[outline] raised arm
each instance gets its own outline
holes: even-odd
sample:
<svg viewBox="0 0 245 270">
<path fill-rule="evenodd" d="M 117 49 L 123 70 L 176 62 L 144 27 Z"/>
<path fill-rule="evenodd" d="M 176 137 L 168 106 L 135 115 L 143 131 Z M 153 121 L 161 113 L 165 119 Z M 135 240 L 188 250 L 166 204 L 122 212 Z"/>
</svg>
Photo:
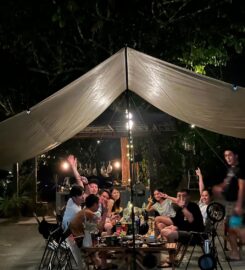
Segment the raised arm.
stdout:
<svg viewBox="0 0 245 270">
<path fill-rule="evenodd" d="M 70 165 L 75 178 L 78 185 L 83 187 L 84 189 L 86 184 L 87 186 L 88 182 L 88 181 L 86 177 L 80 175 L 77 169 L 77 157 L 76 159 L 73 155 L 69 155 L 67 159 Z"/>
<path fill-rule="evenodd" d="M 114 200 L 113 199 L 109 199 L 108 202 L 107 209 L 108 207 L 108 214 L 107 212 L 108 216 L 111 216 L 112 212 L 112 209 L 114 204 Z"/>
<path fill-rule="evenodd" d="M 102 206 L 102 215 L 97 225 L 98 225 L 98 228 L 100 232 L 102 232 L 104 228 L 107 216 L 108 216 L 108 206 L 106 201 Z"/>
<path fill-rule="evenodd" d="M 199 191 L 200 195 L 201 195 L 205 187 L 204 186 L 203 178 L 200 168 L 197 168 L 196 173 L 197 177 L 198 175 L 199 181 Z"/>
<path fill-rule="evenodd" d="M 175 197 L 170 196 L 165 193 L 162 193 L 162 196 L 163 198 L 171 200 L 173 203 L 177 204 L 177 198 Z"/>
<path fill-rule="evenodd" d="M 147 212 L 153 211 L 154 210 L 153 207 L 153 202 L 152 197 L 151 195 L 148 199 L 148 203 L 145 209 Z"/>
</svg>

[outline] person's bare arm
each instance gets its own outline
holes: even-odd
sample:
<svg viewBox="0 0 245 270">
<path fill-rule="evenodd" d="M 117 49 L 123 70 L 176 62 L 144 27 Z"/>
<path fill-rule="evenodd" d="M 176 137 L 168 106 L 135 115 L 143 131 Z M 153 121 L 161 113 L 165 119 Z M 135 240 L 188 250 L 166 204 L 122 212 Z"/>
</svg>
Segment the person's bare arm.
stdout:
<svg viewBox="0 0 245 270">
<path fill-rule="evenodd" d="M 153 211 L 154 210 L 153 207 L 153 201 L 151 195 L 148 199 L 148 203 L 145 209 L 147 212 Z"/>
<path fill-rule="evenodd" d="M 101 233 L 104 229 L 105 223 L 108 213 L 108 205 L 105 206 L 103 206 L 102 213 L 102 215 L 99 222 L 98 223 L 98 228 Z"/>
<path fill-rule="evenodd" d="M 169 196 L 168 194 L 164 193 L 162 193 L 162 196 L 163 198 L 171 200 L 173 203 L 177 204 L 177 198 L 175 197 Z"/>
<path fill-rule="evenodd" d="M 107 215 L 110 216 L 111 216 L 112 212 L 113 204 L 114 204 L 114 200 L 113 199 L 109 199 L 107 205 L 108 210 Z"/>
<path fill-rule="evenodd" d="M 177 201 L 177 205 L 182 208 L 182 211 L 185 217 L 189 223 L 192 223 L 194 221 L 194 217 L 192 213 L 187 209 L 186 201 L 180 200 L 182 201 Z"/>
<path fill-rule="evenodd" d="M 190 223 L 192 223 L 194 220 L 193 214 L 185 207 L 183 207 L 182 211 L 185 217 L 188 221 Z"/>
<path fill-rule="evenodd" d="M 241 215 L 242 215 L 243 211 L 242 207 L 243 205 L 244 196 L 245 180 L 241 179 L 238 179 L 238 184 L 239 188 L 238 193 L 238 197 L 236 205 L 234 210 L 236 214 Z"/>
<path fill-rule="evenodd" d="M 77 157 L 76 159 L 73 155 L 69 155 L 67 159 L 70 165 L 75 178 L 78 185 L 83 187 L 84 189 L 86 184 L 87 186 L 88 182 L 88 181 L 86 177 L 80 175 L 77 169 Z"/>
<path fill-rule="evenodd" d="M 198 169 L 197 167 L 196 174 L 198 176 L 199 180 L 199 189 L 200 195 L 201 195 L 205 187 L 204 188 L 203 176 L 199 167 Z"/>
</svg>

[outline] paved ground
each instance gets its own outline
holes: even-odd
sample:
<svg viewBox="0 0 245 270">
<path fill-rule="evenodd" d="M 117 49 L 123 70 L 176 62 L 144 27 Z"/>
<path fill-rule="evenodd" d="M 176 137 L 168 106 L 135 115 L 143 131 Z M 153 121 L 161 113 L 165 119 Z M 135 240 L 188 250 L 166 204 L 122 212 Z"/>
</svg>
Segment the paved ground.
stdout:
<svg viewBox="0 0 245 270">
<path fill-rule="evenodd" d="M 0 269 L 5 270 L 23 269 L 30 270 L 38 269 L 38 263 L 40 260 L 41 251 L 44 245 L 44 241 L 41 236 L 38 232 L 36 224 L 20 224 L 5 222 L 0 224 Z"/>
<path fill-rule="evenodd" d="M 14 222 L 0 220 L 0 270 L 37 270 L 42 254 L 44 246 L 44 240 L 38 231 L 38 227 L 36 221 L 33 219 L 26 219 L 18 223 Z M 198 258 L 201 254 L 199 248 L 196 248 L 190 264 L 188 268 L 195 270 L 200 268 L 197 265 Z M 219 250 L 219 257 L 222 264 L 222 267 L 224 270 L 229 269 L 227 262 L 223 259 L 224 257 L 220 248 L 218 244 L 217 247 Z M 244 269 L 245 265 L 245 259 L 244 261 L 232 263 L 232 269 L 237 270 Z M 185 269 L 187 259 L 186 258 L 179 269 Z M 245 258 L 245 254 L 243 254 L 244 259 Z"/>
</svg>

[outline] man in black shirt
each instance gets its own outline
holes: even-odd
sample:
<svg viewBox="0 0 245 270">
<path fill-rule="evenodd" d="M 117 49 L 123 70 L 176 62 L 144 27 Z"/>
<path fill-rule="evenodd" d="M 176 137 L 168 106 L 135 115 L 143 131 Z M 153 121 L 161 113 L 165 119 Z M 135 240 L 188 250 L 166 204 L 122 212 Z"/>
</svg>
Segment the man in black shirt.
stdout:
<svg viewBox="0 0 245 270">
<path fill-rule="evenodd" d="M 213 192 L 214 196 L 225 199 L 227 220 L 233 221 L 229 216 L 233 216 L 237 221 L 237 218 L 242 221 L 243 210 L 243 206 L 245 193 L 244 194 L 245 184 L 245 176 L 240 167 L 237 153 L 233 150 L 228 149 L 224 151 L 224 157 L 228 165 L 226 177 L 222 183 L 213 187 Z M 228 234 L 228 238 L 230 243 L 231 251 L 230 255 L 228 259 L 237 261 L 241 259 L 237 243 L 238 237 L 243 244 L 245 240 L 245 232 L 243 224 L 238 224 L 237 223 L 235 227 L 229 222 Z"/>
<path fill-rule="evenodd" d="M 243 211 L 244 192 L 245 184 L 245 176 L 241 169 L 239 165 L 238 156 L 234 150 L 225 150 L 224 153 L 224 157 L 228 165 L 226 177 L 222 183 L 213 187 L 213 192 L 214 196 L 220 198 L 224 198 L 227 202 L 231 202 L 233 206 L 233 209 L 229 210 L 230 209 L 226 209 L 228 215 L 234 214 L 238 215 L 242 215 Z"/>
<path fill-rule="evenodd" d="M 199 206 L 195 203 L 190 201 L 190 197 L 189 190 L 184 189 L 177 192 L 177 198 L 173 200 L 174 206 L 176 212 L 176 216 L 170 218 L 172 221 L 167 223 L 172 225 L 167 226 L 161 230 L 161 236 L 169 242 L 174 242 L 178 241 L 188 244 L 193 234 L 190 232 L 203 232 L 204 230 L 203 218 Z M 162 267 L 167 267 L 171 266 L 168 260 L 162 264 Z M 169 253 L 169 258 L 173 258 L 170 260 L 172 263 L 174 258 L 171 257 L 171 253 Z M 197 238 L 192 238 L 193 241 Z"/>
<path fill-rule="evenodd" d="M 183 189 L 177 193 L 176 208 L 176 217 L 171 218 L 173 225 L 168 226 L 162 229 L 161 233 L 162 237 L 166 238 L 169 242 L 173 242 L 183 237 L 189 236 L 191 234 L 186 234 L 186 232 L 194 231 L 195 232 L 204 232 L 204 227 L 202 215 L 199 206 L 195 203 L 190 201 L 190 197 L 189 190 Z"/>
</svg>

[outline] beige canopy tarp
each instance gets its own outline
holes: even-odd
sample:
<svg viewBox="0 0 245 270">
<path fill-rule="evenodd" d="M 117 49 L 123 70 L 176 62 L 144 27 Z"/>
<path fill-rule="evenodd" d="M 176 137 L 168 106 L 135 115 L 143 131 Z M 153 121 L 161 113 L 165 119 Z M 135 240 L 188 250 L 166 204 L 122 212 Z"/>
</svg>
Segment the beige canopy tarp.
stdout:
<svg viewBox="0 0 245 270">
<path fill-rule="evenodd" d="M 245 138 L 245 88 L 238 88 L 236 92 L 231 85 L 214 79 L 196 74 L 190 71 L 149 56 L 132 49 L 128 48 L 121 50 L 76 80 L 30 109 L 30 113 L 22 112 L 0 123 L 0 168 L 31 158 L 52 149 L 73 136 L 83 129 L 95 119 L 121 94 L 126 90 L 126 73 L 125 54 L 127 51 L 128 83 L 128 89 L 132 91 L 159 109 L 179 119 L 211 131 L 240 138 Z"/>
</svg>

